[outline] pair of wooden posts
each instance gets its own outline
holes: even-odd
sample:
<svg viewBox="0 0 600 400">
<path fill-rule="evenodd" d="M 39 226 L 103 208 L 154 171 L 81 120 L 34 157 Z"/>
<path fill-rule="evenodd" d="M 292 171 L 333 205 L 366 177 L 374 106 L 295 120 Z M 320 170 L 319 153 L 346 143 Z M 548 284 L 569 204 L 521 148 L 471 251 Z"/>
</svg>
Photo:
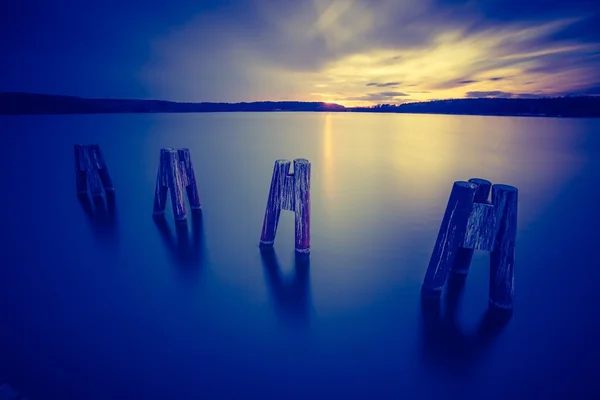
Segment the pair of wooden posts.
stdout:
<svg viewBox="0 0 600 400">
<path fill-rule="evenodd" d="M 512 310 L 514 289 L 514 259 L 516 235 L 518 190 L 514 187 L 506 185 L 493 185 L 487 180 L 474 178 L 467 182 L 459 181 L 454 183 L 422 287 L 422 295 L 439 297 L 450 273 L 466 275 L 475 249 L 491 251 L 490 266 L 489 301 L 493 306 Z M 260 241 L 260 248 L 273 248 L 281 209 L 295 212 L 295 249 L 297 254 L 310 254 L 310 186 L 311 164 L 307 159 L 297 159 L 293 161 L 294 171 L 290 173 L 291 162 L 287 160 L 276 160 L 274 167 Z M 175 221 L 186 221 L 186 210 L 183 190 L 185 186 L 192 211 L 201 211 L 201 206 L 189 149 L 161 148 L 154 203 L 154 215 L 165 215 L 167 191 L 170 191 Z M 78 193 L 86 192 L 88 181 L 93 196 L 101 195 L 103 186 L 106 191 L 115 191 L 98 145 L 75 145 L 76 183 Z M 487 201 L 491 190 L 493 199 Z"/>
<path fill-rule="evenodd" d="M 310 251 L 310 187 L 311 165 L 307 159 L 294 159 L 293 164 L 293 172 L 290 173 L 291 162 L 287 160 L 276 160 L 274 167 L 260 241 L 260 248 L 267 249 L 273 247 L 281 211 L 286 210 L 295 212 L 295 250 L 298 255 L 308 255 Z"/>
<path fill-rule="evenodd" d="M 183 188 L 187 191 L 188 198 L 192 212 L 201 212 L 202 209 L 198 192 L 193 165 L 190 155 L 189 149 L 185 148 L 178 149 L 168 148 L 162 148 L 160 154 L 160 158 L 156 184 L 153 215 L 157 216 L 164 215 L 166 204 L 167 193 L 169 190 L 173 211 L 175 221 L 185 221 L 187 217 Z"/>
<path fill-rule="evenodd" d="M 518 189 L 512 186 L 495 184 L 483 179 L 473 178 L 467 182 L 459 181 L 454 183 L 422 287 L 422 294 L 427 297 L 439 297 L 450 273 L 467 276 L 474 249 L 490 251 L 489 302 L 492 307 L 509 310 L 513 308 L 515 247 L 517 227 L 517 215 Z M 491 191 L 491 202 L 487 200 Z"/>
<path fill-rule="evenodd" d="M 103 156 L 99 146 L 95 144 L 91 145 L 82 145 L 76 144 L 74 146 L 76 185 L 77 195 L 86 195 L 89 186 L 92 196 L 96 198 L 102 196 L 103 190 L 107 192 L 114 192 L 115 190 L 111 179 Z"/>
<path fill-rule="evenodd" d="M 278 159 L 275 163 L 260 242 L 260 248 L 273 247 L 281 210 L 295 211 L 296 252 L 302 254 L 309 254 L 310 250 L 310 163 L 305 159 L 295 159 L 294 164 L 294 172 L 290 173 L 291 161 Z M 154 215 L 162 215 L 165 211 L 167 191 L 170 191 L 175 221 L 186 220 L 185 202 L 183 192 L 183 187 L 187 189 L 188 198 L 192 210 L 201 210 L 201 206 L 198 193 L 193 166 L 188 149 L 177 149 L 161 149 L 161 155 L 157 181 L 154 205 Z"/>
<path fill-rule="evenodd" d="M 291 162 L 286 160 L 276 160 L 274 168 L 260 242 L 260 248 L 273 247 L 281 210 L 288 210 L 295 211 L 296 217 L 296 252 L 303 254 L 308 254 L 310 250 L 310 163 L 304 159 L 295 159 L 294 164 L 294 172 L 290 173 Z M 170 190 L 175 221 L 186 219 L 185 202 L 183 195 L 183 187 L 186 187 L 189 201 L 193 210 L 201 210 L 193 167 L 188 149 L 162 149 L 155 196 L 154 215 L 164 214 L 167 190 Z"/>
</svg>

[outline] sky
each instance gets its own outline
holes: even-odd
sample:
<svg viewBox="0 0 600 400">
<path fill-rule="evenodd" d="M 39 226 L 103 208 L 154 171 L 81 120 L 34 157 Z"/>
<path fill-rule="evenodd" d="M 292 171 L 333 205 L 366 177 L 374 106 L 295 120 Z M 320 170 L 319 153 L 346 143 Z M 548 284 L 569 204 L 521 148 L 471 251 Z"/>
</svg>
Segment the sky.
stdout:
<svg viewBox="0 0 600 400">
<path fill-rule="evenodd" d="M 231 102 L 273 100 L 324 101 L 350 106 L 399 103 L 451 98 L 482 97 L 533 97 L 567 95 L 600 95 L 600 0 L 221 0 L 217 1 L 189 0 L 6 0 L 0 2 L 0 90 L 60 94 L 87 97 L 161 99 L 177 101 Z"/>
</svg>

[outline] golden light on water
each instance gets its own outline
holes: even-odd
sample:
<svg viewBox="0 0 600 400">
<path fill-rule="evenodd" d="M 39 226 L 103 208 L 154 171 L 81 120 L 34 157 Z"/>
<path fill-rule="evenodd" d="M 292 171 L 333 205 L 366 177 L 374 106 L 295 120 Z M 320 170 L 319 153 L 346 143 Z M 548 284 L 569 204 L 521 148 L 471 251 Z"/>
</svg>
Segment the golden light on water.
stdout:
<svg viewBox="0 0 600 400">
<path fill-rule="evenodd" d="M 329 212 L 337 213 L 337 208 L 351 207 L 351 203 L 358 201 L 374 204 L 387 200 L 379 198 L 375 189 L 381 180 L 388 181 L 391 186 L 397 188 L 398 198 L 394 200 L 407 206 L 411 203 L 418 202 L 422 197 L 434 198 L 441 192 L 448 191 L 448 182 L 464 178 L 455 172 L 460 168 L 461 155 L 460 146 L 463 141 L 460 136 L 460 126 L 454 126 L 453 120 L 439 116 L 429 119 L 427 131 L 422 127 L 423 117 L 419 115 L 335 114 L 327 113 L 322 116 L 322 137 L 321 141 L 323 200 Z M 364 181 L 362 190 L 354 191 L 351 181 Z M 339 203 L 339 199 L 344 199 L 344 204 Z M 368 219 L 368 213 L 363 217 Z"/>
<path fill-rule="evenodd" d="M 332 115 L 329 113 L 324 114 L 323 148 L 323 167 L 324 193 L 326 198 L 328 199 L 332 198 L 334 190 L 333 186 L 335 181 L 333 166 L 333 146 Z"/>
<path fill-rule="evenodd" d="M 390 156 L 397 180 L 411 193 L 419 193 L 419 196 L 433 196 L 442 188 L 446 191 L 447 183 L 452 181 L 452 172 L 460 161 L 460 137 L 457 133 L 454 120 L 440 116 L 428 120 L 428 131 L 424 131 L 422 127 L 423 119 L 416 115 L 406 115 L 402 118 L 392 118 L 394 134 L 390 137 Z"/>
</svg>

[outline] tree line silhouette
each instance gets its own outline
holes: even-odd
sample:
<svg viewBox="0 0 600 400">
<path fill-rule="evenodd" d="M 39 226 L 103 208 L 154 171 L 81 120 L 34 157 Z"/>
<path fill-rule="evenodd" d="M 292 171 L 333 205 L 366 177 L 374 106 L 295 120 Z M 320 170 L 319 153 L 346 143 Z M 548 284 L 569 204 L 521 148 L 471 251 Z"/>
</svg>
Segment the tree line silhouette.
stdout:
<svg viewBox="0 0 600 400">
<path fill-rule="evenodd" d="M 474 115 L 525 116 L 579 117 L 600 117 L 600 96 L 574 96 L 572 97 L 537 98 L 526 99 L 514 98 L 478 98 L 438 100 L 424 102 L 406 103 L 396 105 L 382 104 L 371 107 L 358 107 L 351 110 L 357 112 L 411 113 L 446 114 Z"/>
<path fill-rule="evenodd" d="M 600 96 L 584 96 L 541 98 L 476 98 L 441 100 L 396 104 L 380 104 L 369 107 L 346 107 L 337 104 L 318 102 L 284 101 L 271 101 L 228 103 L 202 102 L 198 103 L 157 100 L 115 99 L 97 99 L 55 95 L 11 92 L 2 92 L 0 96 L 0 114 L 10 115 L 29 114 L 88 114 L 111 113 L 188 113 L 211 112 L 273 112 L 277 111 L 296 112 L 350 112 L 407 113 L 518 116 L 585 117 L 600 117 Z"/>
</svg>

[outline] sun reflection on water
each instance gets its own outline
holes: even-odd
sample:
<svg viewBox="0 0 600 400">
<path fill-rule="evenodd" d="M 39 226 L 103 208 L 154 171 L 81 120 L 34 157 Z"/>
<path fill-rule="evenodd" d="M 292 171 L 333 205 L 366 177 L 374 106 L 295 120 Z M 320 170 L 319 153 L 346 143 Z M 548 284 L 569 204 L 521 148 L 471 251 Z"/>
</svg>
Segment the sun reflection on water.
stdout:
<svg viewBox="0 0 600 400">
<path fill-rule="evenodd" d="M 323 173 L 324 189 L 325 198 L 329 199 L 332 197 L 334 189 L 333 187 L 335 180 L 333 168 L 333 143 L 332 116 L 329 112 L 324 117 L 323 147 L 323 165 L 324 169 Z"/>
</svg>

